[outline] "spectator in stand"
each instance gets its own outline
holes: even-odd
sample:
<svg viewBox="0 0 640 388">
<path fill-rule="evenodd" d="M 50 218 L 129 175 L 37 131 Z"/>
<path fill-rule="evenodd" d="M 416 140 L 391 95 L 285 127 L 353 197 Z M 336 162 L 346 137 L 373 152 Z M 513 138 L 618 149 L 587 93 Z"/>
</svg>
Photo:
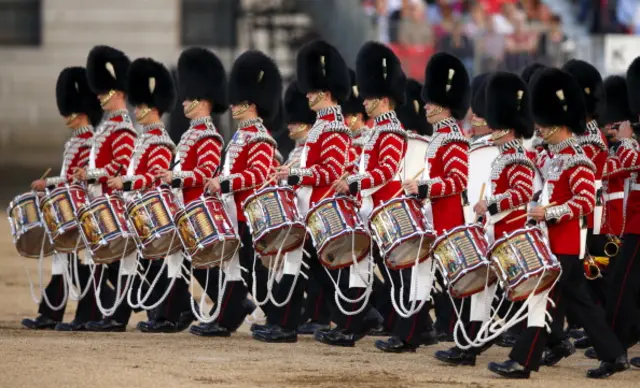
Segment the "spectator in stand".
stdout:
<svg viewBox="0 0 640 388">
<path fill-rule="evenodd" d="M 404 0 L 376 0 L 376 9 L 378 16 L 378 23 L 379 40 L 384 43 L 395 43 L 398 39 L 398 23 L 401 17 L 401 12 Z"/>
<path fill-rule="evenodd" d="M 450 33 L 439 40 L 438 50 L 446 52 L 456 56 L 463 62 L 469 74 L 473 74 L 474 50 L 473 42 L 466 36 L 464 34 L 461 22 L 455 22 Z"/>
<path fill-rule="evenodd" d="M 520 14 L 515 16 L 514 23 L 514 33 L 507 36 L 505 42 L 505 66 L 507 71 L 515 71 L 524 67 L 533 59 L 537 46 L 537 36 L 529 30 L 524 15 Z"/>
<path fill-rule="evenodd" d="M 539 47 L 539 55 L 544 58 L 546 63 L 550 66 L 559 67 L 565 63 L 567 58 L 564 57 L 565 50 L 564 47 L 567 40 L 567 37 L 562 28 L 562 18 L 558 15 L 553 15 L 547 30 L 540 36 Z"/>
<path fill-rule="evenodd" d="M 399 43 L 408 46 L 433 46 L 434 42 L 434 33 L 432 28 L 426 17 L 425 4 L 420 0 L 409 0 L 405 8 L 403 9 L 402 16 L 399 27 Z"/>
<path fill-rule="evenodd" d="M 484 33 L 477 35 L 468 35 L 476 37 L 476 49 L 480 56 L 480 69 L 477 69 L 476 73 L 493 72 L 498 70 L 502 64 L 505 51 L 505 36 L 496 32 L 493 24 L 490 20 L 487 24 L 487 29 Z"/>
<path fill-rule="evenodd" d="M 429 7 L 429 20 L 434 27 L 436 39 L 439 39 L 451 33 L 454 25 L 459 19 L 459 13 L 455 12 L 453 6 L 449 4 L 449 0 L 438 0 Z"/>
<path fill-rule="evenodd" d="M 485 12 L 484 5 L 479 2 L 474 4 L 471 8 L 468 19 L 465 24 L 465 34 L 470 37 L 475 37 L 479 36 L 483 34 L 487 31 L 487 25 L 491 24 L 491 20 L 487 20 L 488 14 Z"/>
</svg>

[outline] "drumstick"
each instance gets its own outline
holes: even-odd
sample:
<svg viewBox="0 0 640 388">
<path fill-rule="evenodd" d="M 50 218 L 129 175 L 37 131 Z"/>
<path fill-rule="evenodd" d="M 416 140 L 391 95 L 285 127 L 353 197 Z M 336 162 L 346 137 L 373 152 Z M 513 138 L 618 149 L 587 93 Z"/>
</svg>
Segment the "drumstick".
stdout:
<svg viewBox="0 0 640 388">
<path fill-rule="evenodd" d="M 272 174 L 269 179 L 267 181 L 266 180 L 262 186 L 260 186 L 258 190 L 260 190 L 275 180 L 276 178 L 275 174 Z M 293 166 L 294 161 L 291 162 L 286 164 L 282 167 L 290 168 L 292 164 Z"/>
<path fill-rule="evenodd" d="M 49 174 L 51 172 L 51 168 L 47 168 L 47 169 L 41 177 L 40 180 L 44 180 Z"/>
<path fill-rule="evenodd" d="M 416 179 L 422 174 L 425 169 L 426 168 L 423 168 L 417 172 L 413 177 L 411 180 L 415 180 Z M 404 190 L 404 188 L 402 188 L 396 192 L 392 197 L 393 198 L 394 198 L 401 194 Z"/>
<path fill-rule="evenodd" d="M 486 183 L 483 183 L 481 187 L 480 195 L 479 200 L 478 202 L 482 200 L 483 199 L 486 186 Z M 476 222 L 478 222 L 482 217 L 482 215 L 478 215 L 476 218 Z"/>
<path fill-rule="evenodd" d="M 329 189 L 316 203 L 320 202 L 329 196 L 330 193 L 334 191 L 333 189 Z M 349 174 L 345 172 L 341 177 L 336 180 L 338 181 L 342 180 Z"/>
<path fill-rule="evenodd" d="M 506 222 L 508 224 L 520 220 L 529 216 L 531 214 L 527 213 L 512 219 Z M 544 209 L 545 209 L 549 207 L 557 205 L 556 204 L 556 202 L 553 202 L 549 204 L 541 207 L 543 208 Z"/>
</svg>

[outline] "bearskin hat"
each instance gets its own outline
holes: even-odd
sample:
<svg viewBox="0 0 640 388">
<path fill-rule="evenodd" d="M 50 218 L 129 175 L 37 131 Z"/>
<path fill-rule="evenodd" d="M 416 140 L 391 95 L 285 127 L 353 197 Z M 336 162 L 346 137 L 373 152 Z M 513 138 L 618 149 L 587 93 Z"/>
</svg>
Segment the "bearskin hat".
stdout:
<svg viewBox="0 0 640 388">
<path fill-rule="evenodd" d="M 335 47 L 321 40 L 317 40 L 304 45 L 298 53 L 297 58 L 296 70 L 298 79 L 298 88 L 305 94 L 312 91 L 329 91 L 336 100 L 340 103 L 344 102 L 349 96 L 350 92 L 350 84 L 348 68 L 343 58 Z"/>
<path fill-rule="evenodd" d="M 135 106 L 145 105 L 151 108 L 156 108 L 160 114 L 172 111 L 176 103 L 176 92 L 172 77 L 167 68 L 162 64 L 150 58 L 140 58 L 133 61 L 129 69 L 127 87 L 127 96 L 130 103 Z"/>
<path fill-rule="evenodd" d="M 534 125 L 529 110 L 529 93 L 527 84 L 516 74 L 504 72 L 497 72 L 490 77 L 486 83 L 486 114 L 485 118 L 489 127 L 493 130 L 513 129 L 519 135 L 527 139 L 531 138 L 534 133 Z"/>
<path fill-rule="evenodd" d="M 309 108 L 308 101 L 305 94 L 299 90 L 297 82 L 293 81 L 287 88 L 284 95 L 284 106 L 286 121 L 289 124 L 293 123 L 308 124 L 314 124 L 316 117 L 316 113 Z"/>
<path fill-rule="evenodd" d="M 356 76 L 358 87 L 360 94 L 363 99 L 388 97 L 394 100 L 397 105 L 402 105 L 404 101 L 406 78 L 399 60 L 392 50 L 383 44 L 371 41 L 364 44 L 358 53 L 356 61 Z"/>
<path fill-rule="evenodd" d="M 399 120 L 407 130 L 415 130 L 419 135 L 430 136 L 433 134 L 433 128 L 427 121 L 424 106 L 425 104 L 421 96 L 422 86 L 419 82 L 413 79 L 409 79 L 406 84 L 405 93 L 405 103 L 396 108 L 396 112 Z"/>
<path fill-rule="evenodd" d="M 469 77 L 466 69 L 463 63 L 456 57 L 447 53 L 439 52 L 432 56 L 427 65 L 425 71 L 425 81 L 422 91 L 422 96 L 426 103 L 432 103 L 450 109 L 453 117 L 460 120 L 466 115 L 470 104 L 470 92 Z"/>
<path fill-rule="evenodd" d="M 95 94 L 105 94 L 111 90 L 126 91 L 127 81 L 127 75 L 130 64 L 129 58 L 121 51 L 108 46 L 100 45 L 102 46 L 95 46 L 89 53 L 86 66 L 88 82 L 91 89 Z"/>
<path fill-rule="evenodd" d="M 492 73 L 484 73 L 474 77 L 471 82 L 471 108 L 474 114 L 481 118 L 485 118 L 486 111 L 485 100 L 487 81 Z"/>
<path fill-rule="evenodd" d="M 95 93 L 93 93 L 88 84 L 87 75 L 85 68 L 79 67 L 69 67 L 62 70 L 57 80 L 56 87 L 56 100 L 59 112 L 63 116 L 69 116 L 74 113 L 88 115 L 91 121 L 96 122 L 95 117 L 102 114 L 100 103 Z"/>
<path fill-rule="evenodd" d="M 184 50 L 181 54 L 178 61 L 178 87 L 181 100 L 205 100 L 212 103 L 212 113 L 223 113 L 228 109 L 227 86 L 227 79 L 226 72 L 222 63 L 218 57 L 212 52 L 203 48 L 195 47 Z"/>
<path fill-rule="evenodd" d="M 632 112 L 634 116 L 633 122 L 635 122 L 637 118 L 640 114 L 640 57 L 636 57 L 633 61 L 629 67 L 626 74 L 627 89 L 629 105 Z"/>
<path fill-rule="evenodd" d="M 606 96 L 606 106 L 601 115 L 599 121 L 601 125 L 605 125 L 623 121 L 635 121 L 628 99 L 627 82 L 623 76 L 617 75 L 607 77 L 604 81 L 604 89 Z"/>
<path fill-rule="evenodd" d="M 245 102 L 254 103 L 257 107 L 258 113 L 262 118 L 267 120 L 273 117 L 277 113 L 278 107 L 282 93 L 282 78 L 279 69 L 273 60 L 262 52 L 255 50 L 250 50 L 245 52 L 237 58 L 233 65 L 230 75 L 229 84 L 229 103 L 233 105 Z"/>
<path fill-rule="evenodd" d="M 583 134 L 586 129 L 586 109 L 582 89 L 575 77 L 568 73 L 555 68 L 548 68 L 543 70 L 533 78 L 532 84 L 530 88 L 531 94 L 531 110 L 532 116 L 536 124 L 544 127 L 559 126 L 567 126 L 573 132 L 577 134 Z"/>
<path fill-rule="evenodd" d="M 536 62 L 534 62 L 523 69 L 521 73 L 521 78 L 526 82 L 524 83 L 530 84 L 532 80 L 532 77 L 537 74 L 540 70 L 542 70 L 546 68 L 546 66 L 540 63 Z"/>
<path fill-rule="evenodd" d="M 351 86 L 351 92 L 349 96 L 346 101 L 342 103 L 342 110 L 344 115 L 351 115 L 361 113 L 366 121 L 367 117 L 366 111 L 363 104 L 363 99 L 360 92 L 357 82 L 356 74 L 353 70 L 349 69 L 350 78 Z"/>
<path fill-rule="evenodd" d="M 581 60 L 571 59 L 561 69 L 575 77 L 582 89 L 583 93 L 588 117 L 597 119 L 599 115 L 606 105 L 606 96 L 603 87 L 603 81 L 601 76 L 597 69 L 591 64 Z"/>
</svg>

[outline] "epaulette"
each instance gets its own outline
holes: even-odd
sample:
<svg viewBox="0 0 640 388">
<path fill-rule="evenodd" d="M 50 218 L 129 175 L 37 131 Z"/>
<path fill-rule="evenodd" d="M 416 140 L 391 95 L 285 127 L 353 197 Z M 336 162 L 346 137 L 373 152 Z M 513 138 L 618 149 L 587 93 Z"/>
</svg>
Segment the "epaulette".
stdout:
<svg viewBox="0 0 640 388">
<path fill-rule="evenodd" d="M 524 153 L 512 153 L 501 156 L 504 158 L 504 166 L 510 165 L 517 164 L 523 165 L 530 168 L 534 170 L 536 169 L 534 162 Z"/>
<path fill-rule="evenodd" d="M 257 133 L 251 135 L 247 140 L 247 144 L 255 143 L 260 142 L 264 142 L 273 145 L 274 147 L 278 145 L 277 144 L 275 140 L 272 136 L 267 133 L 263 132 L 255 132 Z"/>
<path fill-rule="evenodd" d="M 491 141 L 491 136 L 486 136 L 469 143 L 470 144 L 470 152 L 480 149 L 488 147 L 492 147 L 495 146 L 495 145 L 492 139 Z"/>
<path fill-rule="evenodd" d="M 163 145 L 168 147 L 173 151 L 171 152 L 175 151 L 176 147 L 175 143 L 174 143 L 168 135 L 164 134 L 163 135 L 159 135 L 153 136 L 148 140 L 148 144 L 155 145 Z"/>
<path fill-rule="evenodd" d="M 111 132 L 113 132 L 121 130 L 125 130 L 131 132 L 134 136 L 138 137 L 138 133 L 133 126 L 126 122 L 122 122 L 117 124 L 112 127 Z"/>
<path fill-rule="evenodd" d="M 380 133 L 393 133 L 399 135 L 404 138 L 406 139 L 408 135 L 407 132 L 402 126 L 395 123 L 389 123 L 391 124 L 386 124 L 381 126 L 375 127 L 375 130 L 379 132 Z"/>
<path fill-rule="evenodd" d="M 214 138 L 218 140 L 223 144 L 224 144 L 224 140 L 222 136 L 214 129 L 207 129 L 203 130 L 199 130 L 195 131 L 196 133 L 194 141 L 197 142 L 205 138 Z"/>
<path fill-rule="evenodd" d="M 456 131 L 457 132 L 453 132 L 445 134 L 442 140 L 441 145 L 445 145 L 451 143 L 463 143 L 467 145 L 471 145 L 469 139 L 464 136 L 463 134 Z"/>
<path fill-rule="evenodd" d="M 595 164 L 587 157 L 581 152 L 574 155 L 568 155 L 564 158 L 565 162 L 563 168 L 568 169 L 578 166 L 584 166 L 590 169 L 595 173 L 596 169 Z"/>
<path fill-rule="evenodd" d="M 324 125 L 323 132 L 327 132 L 346 133 L 350 135 L 351 131 L 344 123 L 337 121 L 331 121 L 330 123 Z"/>
</svg>

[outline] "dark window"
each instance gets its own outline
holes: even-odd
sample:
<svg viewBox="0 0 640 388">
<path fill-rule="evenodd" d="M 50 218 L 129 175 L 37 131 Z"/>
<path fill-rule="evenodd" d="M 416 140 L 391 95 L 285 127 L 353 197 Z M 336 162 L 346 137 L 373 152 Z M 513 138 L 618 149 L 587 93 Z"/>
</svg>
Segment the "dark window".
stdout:
<svg viewBox="0 0 640 388">
<path fill-rule="evenodd" d="M 238 1 L 231 0 L 182 0 L 181 9 L 181 44 L 184 46 L 213 46 L 221 48 L 231 48 L 237 46 L 237 40 L 236 23 L 238 11 Z"/>
<path fill-rule="evenodd" d="M 39 46 L 42 42 L 42 0 L 0 0 L 0 46 Z"/>
</svg>

